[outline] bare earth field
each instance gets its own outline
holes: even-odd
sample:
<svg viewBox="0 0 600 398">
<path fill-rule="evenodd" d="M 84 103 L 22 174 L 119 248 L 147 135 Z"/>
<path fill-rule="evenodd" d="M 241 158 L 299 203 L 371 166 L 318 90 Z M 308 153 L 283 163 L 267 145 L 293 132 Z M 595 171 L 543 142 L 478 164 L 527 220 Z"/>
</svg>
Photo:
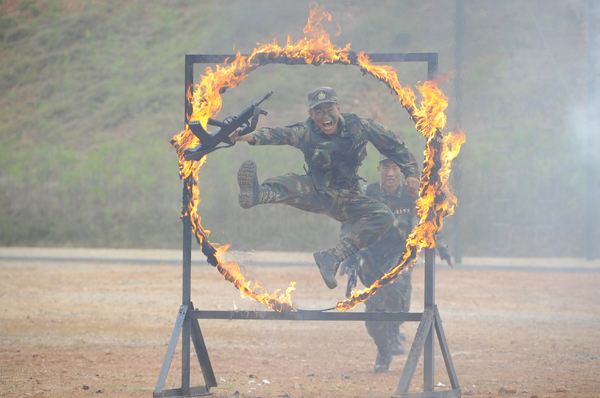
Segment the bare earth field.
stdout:
<svg viewBox="0 0 600 398">
<path fill-rule="evenodd" d="M 0 259 L 0 397 L 46 396 L 51 397 L 151 397 L 181 303 L 181 266 L 168 262 L 140 262 L 9 259 Z M 577 270 L 458 267 L 454 270 L 440 267 L 436 274 L 436 298 L 463 396 L 482 397 L 600 397 L 600 308 L 599 269 Z M 372 374 L 377 351 L 361 322 L 201 320 L 200 324 L 219 386 L 210 390 L 213 397 L 390 397 L 396 389 L 407 356 L 394 357 L 389 374 Z M 344 297 L 345 279 L 334 292 L 326 288 L 315 266 L 300 265 L 272 266 L 252 265 L 245 270 L 269 290 L 285 289 L 291 280 L 298 282 L 293 297 L 296 309 L 327 309 Z M 211 266 L 193 266 L 192 299 L 198 309 L 237 309 L 268 309 L 243 298 Z M 423 267 L 415 268 L 411 312 L 423 310 Z M 181 356 L 175 356 L 165 388 L 180 388 Z M 450 386 L 441 355 L 437 346 L 435 381 Z M 196 358 L 192 355 L 192 387 L 205 385 Z M 403 327 L 408 351 L 418 323 L 407 323 Z M 422 392 L 422 363 L 414 376 L 411 392 Z"/>
</svg>

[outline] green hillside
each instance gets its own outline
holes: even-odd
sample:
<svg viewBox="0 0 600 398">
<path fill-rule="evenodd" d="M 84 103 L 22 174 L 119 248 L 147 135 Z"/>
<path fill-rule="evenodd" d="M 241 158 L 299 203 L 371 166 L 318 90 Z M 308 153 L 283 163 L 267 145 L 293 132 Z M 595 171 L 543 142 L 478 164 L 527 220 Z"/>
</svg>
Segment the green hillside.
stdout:
<svg viewBox="0 0 600 398">
<path fill-rule="evenodd" d="M 30 246 L 177 248 L 181 247 L 181 188 L 176 155 L 168 140 L 184 127 L 184 54 L 251 52 L 257 43 L 297 41 L 308 18 L 310 2 L 252 1 L 170 1 L 166 2 L 6 1 L 0 1 L 0 246 Z M 462 111 L 461 124 L 469 139 L 460 158 L 460 231 L 464 254 L 497 254 L 498 241 L 493 204 L 496 188 L 510 191 L 511 252 L 528 254 L 528 245 L 517 245 L 520 236 L 534 236 L 537 221 L 521 217 L 532 210 L 520 201 L 523 195 L 534 197 L 539 188 L 519 180 L 531 163 L 526 157 L 543 142 L 549 152 L 566 145 L 567 116 L 555 113 L 584 97 L 583 65 L 568 63 L 569 56 L 585 54 L 585 45 L 575 44 L 585 30 L 585 3 L 567 10 L 536 5 L 549 15 L 544 23 L 560 18 L 560 42 L 553 40 L 555 68 L 572 91 L 561 100 L 532 85 L 539 79 L 530 72 L 538 62 L 528 54 L 543 46 L 526 13 L 517 13 L 506 3 L 465 1 L 465 27 Z M 290 172 L 303 173 L 303 155 L 294 148 L 237 146 L 211 155 L 200 173 L 202 202 L 199 211 L 213 242 L 230 243 L 237 249 L 314 250 L 328 247 L 336 238 L 338 226 L 333 220 L 282 206 L 264 206 L 242 211 L 237 204 L 236 168 L 247 158 L 258 162 L 260 179 Z M 263 105 L 270 115 L 260 120 L 262 125 L 285 125 L 306 119 L 305 95 L 312 87 L 327 85 L 337 88 L 344 110 L 371 117 L 394 129 L 418 156 L 425 145 L 405 112 L 384 85 L 353 67 L 269 65 L 256 70 L 242 85 L 225 93 L 220 117 L 232 115 L 272 90 L 276 93 Z M 441 73 L 455 71 L 455 2 L 419 1 L 323 1 L 333 20 L 325 24 L 333 42 L 342 47 L 351 42 L 353 51 L 380 52 L 439 52 Z M 554 141 L 535 141 L 538 118 L 513 100 L 535 103 L 528 88 L 544 99 L 552 98 L 552 128 L 558 128 Z M 555 216 L 550 227 L 575 232 L 583 223 L 573 196 L 555 198 L 565 212 Z M 583 182 L 565 178 L 578 172 L 576 146 L 554 158 L 571 164 L 570 170 L 549 167 L 540 159 L 541 172 L 561 177 L 561 186 L 575 188 Z M 407 86 L 426 79 L 426 65 L 397 64 L 401 81 Z M 502 153 L 510 153 L 509 168 L 521 193 L 513 185 L 495 182 L 498 156 L 507 162 Z M 376 180 L 377 153 L 373 148 L 360 174 L 369 182 Z M 453 79 L 441 85 L 450 99 L 449 128 L 454 129 L 456 102 Z M 510 97 L 509 130 L 494 123 L 494 113 L 503 112 Z M 523 72 L 497 90 L 497 78 L 507 70 Z M 564 245 L 572 254 L 582 252 L 581 242 Z M 207 65 L 197 65 L 194 74 L 197 82 Z M 446 229 L 451 236 L 456 225 L 451 219 Z M 514 59 L 507 65 L 505 53 L 509 52 Z M 564 234 L 552 238 L 563 242 Z M 508 139 L 510 146 L 497 144 Z"/>
</svg>

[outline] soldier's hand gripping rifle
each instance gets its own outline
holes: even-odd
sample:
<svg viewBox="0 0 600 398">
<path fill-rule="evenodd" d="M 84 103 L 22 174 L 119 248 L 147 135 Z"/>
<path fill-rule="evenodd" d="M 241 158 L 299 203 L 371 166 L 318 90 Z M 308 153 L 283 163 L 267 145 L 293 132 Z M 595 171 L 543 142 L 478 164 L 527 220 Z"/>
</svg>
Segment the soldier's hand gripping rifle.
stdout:
<svg viewBox="0 0 600 398">
<path fill-rule="evenodd" d="M 193 148 L 189 148 L 184 151 L 185 160 L 199 160 L 205 155 L 218 149 L 232 147 L 235 143 L 230 142 L 229 135 L 238 128 L 242 128 L 238 135 L 241 136 L 249 133 L 255 130 L 260 115 L 267 115 L 267 112 L 261 109 L 259 105 L 273 94 L 272 90 L 264 96 L 261 100 L 256 103 L 250 105 L 237 115 L 227 117 L 222 121 L 210 118 L 207 120 L 207 125 L 220 127 L 212 133 L 207 132 L 203 127 L 199 121 L 190 121 L 188 125 L 193 134 L 200 139 L 200 144 Z M 220 146 L 221 143 L 226 144 Z"/>
</svg>

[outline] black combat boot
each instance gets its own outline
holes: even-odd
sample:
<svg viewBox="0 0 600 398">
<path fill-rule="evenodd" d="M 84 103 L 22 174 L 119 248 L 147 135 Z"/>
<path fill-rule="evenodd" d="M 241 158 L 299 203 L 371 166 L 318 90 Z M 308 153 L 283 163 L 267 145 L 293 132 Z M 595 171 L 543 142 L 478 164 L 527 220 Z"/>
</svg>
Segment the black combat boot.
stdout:
<svg viewBox="0 0 600 398">
<path fill-rule="evenodd" d="M 241 207 L 247 209 L 257 205 L 259 201 L 260 189 L 260 184 L 258 183 L 257 172 L 257 168 L 255 162 L 248 160 L 241 165 L 238 171 L 238 184 L 240 188 L 239 199 L 239 203 Z"/>
<path fill-rule="evenodd" d="M 335 278 L 340 262 L 327 250 L 324 250 L 319 252 L 314 253 L 313 256 L 323 278 L 327 286 L 331 289 L 337 288 L 337 282 Z"/>
<path fill-rule="evenodd" d="M 401 341 L 406 341 L 406 337 L 401 333 L 399 329 L 400 323 L 396 322 L 392 322 L 388 323 L 387 336 L 390 349 L 392 355 L 405 355 L 405 349 Z"/>
<path fill-rule="evenodd" d="M 386 352 L 378 351 L 378 353 L 376 361 L 374 368 L 374 373 L 385 373 L 389 372 L 389 367 L 391 363 L 392 359 L 392 355 L 391 352 L 387 351 Z"/>
<path fill-rule="evenodd" d="M 392 355 L 403 355 L 406 353 L 400 335 L 393 335 L 388 337 L 390 349 Z"/>
</svg>

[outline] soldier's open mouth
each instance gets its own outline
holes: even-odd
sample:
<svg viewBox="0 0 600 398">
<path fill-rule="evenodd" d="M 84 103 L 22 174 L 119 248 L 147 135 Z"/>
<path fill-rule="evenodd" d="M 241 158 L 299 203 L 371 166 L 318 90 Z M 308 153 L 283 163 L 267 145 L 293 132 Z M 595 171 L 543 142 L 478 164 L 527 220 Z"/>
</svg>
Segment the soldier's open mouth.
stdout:
<svg viewBox="0 0 600 398">
<path fill-rule="evenodd" d="M 328 131 L 332 129 L 333 127 L 333 123 L 330 121 L 326 121 L 328 122 L 323 122 L 323 125 L 324 129 Z"/>
</svg>

